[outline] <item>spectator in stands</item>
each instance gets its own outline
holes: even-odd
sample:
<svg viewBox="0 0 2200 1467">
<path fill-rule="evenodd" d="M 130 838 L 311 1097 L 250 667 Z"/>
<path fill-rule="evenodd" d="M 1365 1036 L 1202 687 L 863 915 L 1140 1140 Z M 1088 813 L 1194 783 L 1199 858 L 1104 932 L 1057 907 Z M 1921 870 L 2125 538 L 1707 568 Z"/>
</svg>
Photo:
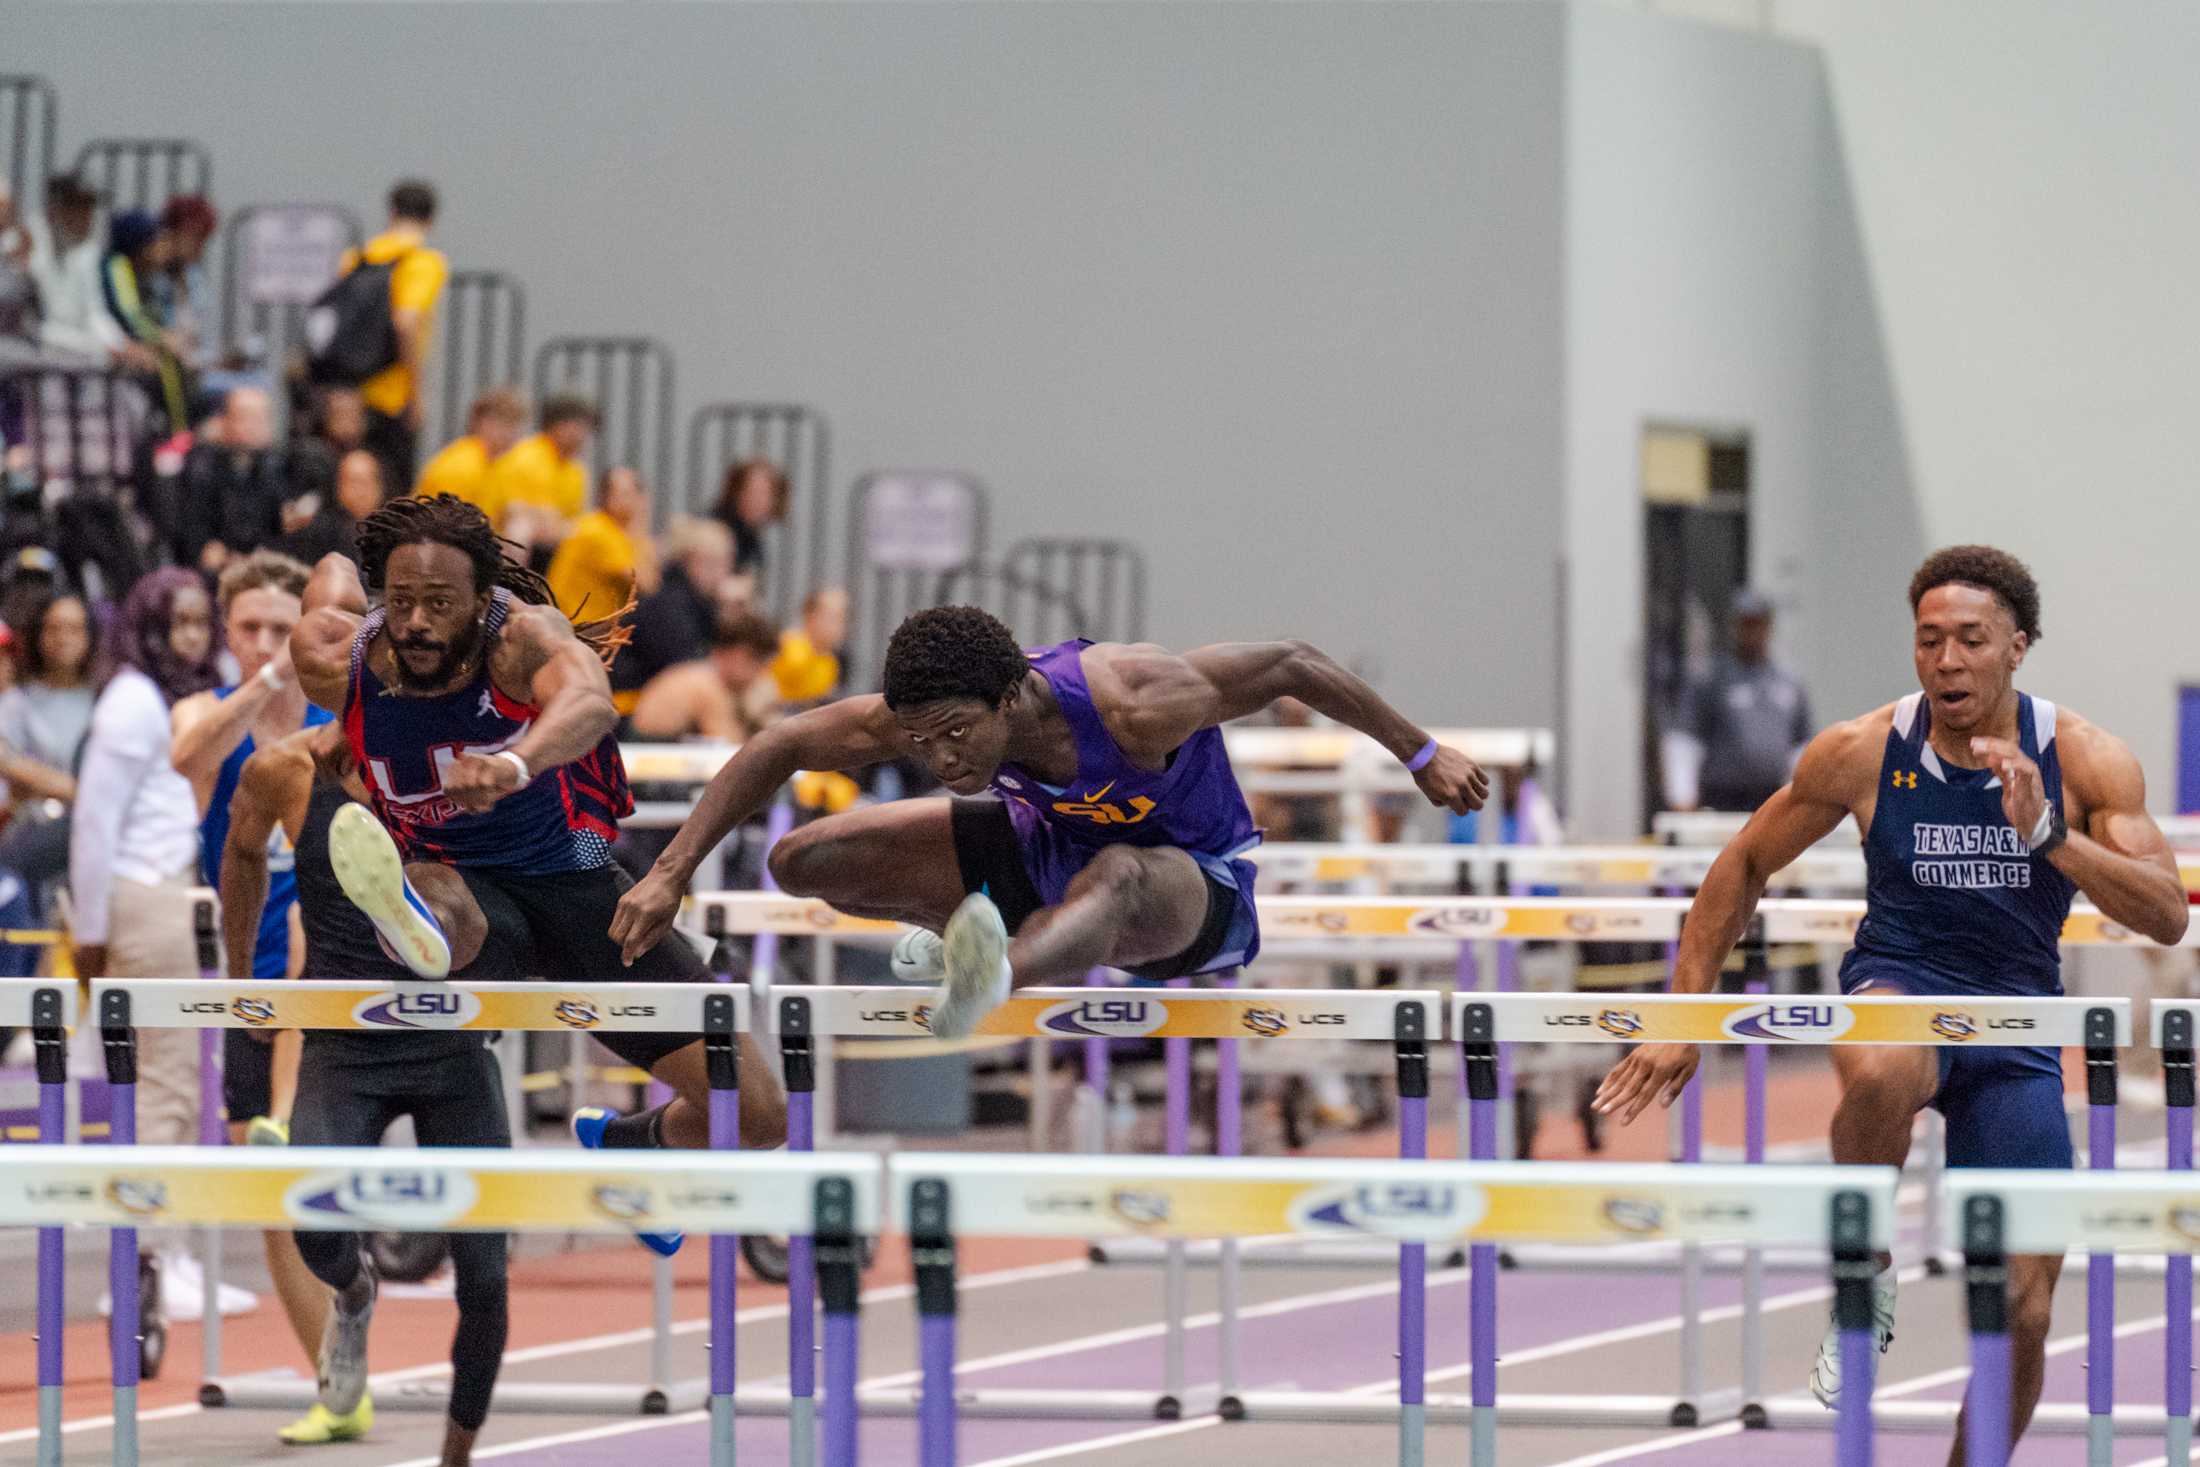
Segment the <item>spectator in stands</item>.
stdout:
<svg viewBox="0 0 2200 1467">
<path fill-rule="evenodd" d="M 171 708 L 176 701 L 218 685 L 217 646 L 210 595 L 197 575 L 180 567 L 152 571 L 132 587 L 110 630 L 110 660 L 115 669 L 96 701 L 81 764 L 71 830 L 69 870 L 77 973 L 84 977 L 173 977 L 198 971 L 192 917 L 199 856 L 198 813 L 190 784 L 171 764 Z M 195 1143 L 199 1112 L 198 1034 L 190 1029 L 139 1030 L 138 1139 L 146 1145 Z M 172 1317 L 195 1314 L 196 1263 L 175 1245 L 159 1261 L 162 1295 Z"/>
<path fill-rule="evenodd" d="M 156 367 L 152 354 L 131 339 L 104 304 L 100 264 L 105 249 L 93 232 L 99 196 L 72 174 L 51 177 L 46 186 L 44 219 L 25 221 L 31 239 L 27 263 L 39 295 L 41 345 L 50 355 L 80 364 L 121 366 L 149 374 Z"/>
<path fill-rule="evenodd" d="M 805 706 L 825 700 L 838 688 L 841 678 L 840 653 L 846 646 L 850 600 L 846 591 L 833 586 L 814 590 L 803 600 L 801 627 L 784 632 L 770 668 L 780 700 L 792 706 Z"/>
<path fill-rule="evenodd" d="M 1684 699 L 1680 725 L 1666 734 L 1662 750 L 1667 802 L 1672 808 L 1751 813 L 1787 782 L 1795 761 L 1814 732 L 1804 685 L 1769 657 L 1774 615 L 1770 601 L 1756 590 L 1744 589 L 1736 594 L 1732 608 L 1732 650 L 1707 677 L 1691 685 Z"/>
<path fill-rule="evenodd" d="M 282 534 L 282 506 L 300 491 L 291 454 L 273 444 L 271 405 L 267 394 L 258 388 L 236 387 L 227 395 L 216 442 L 195 443 L 185 459 L 173 549 L 178 562 L 214 575 L 234 556 L 248 553 Z"/>
<path fill-rule="evenodd" d="M 95 648 L 89 611 L 81 597 L 56 591 L 50 583 L 38 579 L 10 592 L 4 609 L 18 669 L 14 683 L 0 694 L 0 779 L 4 779 L 10 816 L 0 843 L 0 875 L 18 880 L 27 896 L 27 910 L 6 925 L 35 926 L 51 888 L 67 873 L 70 807 L 75 798 L 77 759 L 91 722 L 95 679 Z"/>
<path fill-rule="evenodd" d="M 218 306 L 203 263 L 207 246 L 218 227 L 219 216 L 209 201 L 199 194 L 174 195 L 163 208 L 159 222 L 168 242 L 165 266 L 150 285 L 160 314 L 178 341 L 185 363 L 200 367 L 213 366 L 218 356 L 214 325 Z"/>
<path fill-rule="evenodd" d="M 764 532 L 787 517 L 791 486 L 785 473 L 768 459 L 756 458 L 736 463 L 727 471 L 713 516 L 733 533 L 735 545 L 734 567 L 737 572 L 762 580 L 766 570 Z"/>
<path fill-rule="evenodd" d="M 529 548 L 543 564 L 586 508 L 587 471 L 583 458 L 600 419 L 596 407 L 584 397 L 559 393 L 543 400 L 539 432 L 520 441 L 493 462 L 487 488 L 489 503 L 482 506 L 503 534 Z"/>
<path fill-rule="evenodd" d="M 423 498 L 449 493 L 498 518 L 488 493 L 492 464 L 520 439 L 527 417 L 525 399 L 512 388 L 500 387 L 481 392 L 468 407 L 467 433 L 453 440 L 428 461 L 413 492 Z"/>
<path fill-rule="evenodd" d="M 355 449 L 338 461 L 332 495 L 315 491 L 298 496 L 283 506 L 284 532 L 273 547 L 310 567 L 326 554 L 339 553 L 356 561 L 359 524 L 382 505 L 386 496 L 382 461 L 369 450 Z"/>
<path fill-rule="evenodd" d="M 388 229 L 345 257 L 341 268 L 348 273 L 356 264 L 395 264 L 390 283 L 392 316 L 398 343 L 398 362 L 364 381 L 359 388 L 367 413 L 366 446 L 380 455 L 389 471 L 387 482 L 411 483 L 417 467 L 417 440 L 422 418 L 421 386 L 431 337 L 434 311 L 450 274 L 446 257 L 426 244 L 439 205 L 434 187 L 424 181 L 408 179 L 397 183 L 390 192 Z"/>
<path fill-rule="evenodd" d="M 576 623 L 614 616 L 634 596 L 656 591 L 659 580 L 659 555 L 648 531 L 649 498 L 636 470 L 618 466 L 605 473 L 600 494 L 601 508 L 576 519 L 552 559 L 545 577 L 560 608 Z"/>
<path fill-rule="evenodd" d="M 642 690 L 628 722 L 631 733 L 640 739 L 671 740 L 693 737 L 739 743 L 771 720 L 777 699 L 773 680 L 764 674 L 779 649 L 779 635 L 769 620 L 744 607 L 720 615 L 706 657 L 678 664 L 654 676 Z"/>
<path fill-rule="evenodd" d="M 724 525 L 715 520 L 683 516 L 674 519 L 664 540 L 665 569 L 658 589 L 641 600 L 630 623 L 631 639 L 609 669 L 615 702 L 622 713 L 630 711 L 642 688 L 666 669 L 704 656 L 721 612 L 720 594 L 732 575 L 733 537 Z"/>
<path fill-rule="evenodd" d="M 329 450 L 333 462 L 354 450 L 369 447 L 369 413 L 362 393 L 356 388 L 330 387 L 322 390 L 318 399 L 314 437 Z"/>
<path fill-rule="evenodd" d="M 5 179 L 0 177 L 0 370 L 31 361 L 39 352 L 39 316 L 36 286 L 30 271 L 31 235 L 17 220 L 13 194 Z M 0 440 L 12 441 L 21 430 L 0 416 Z M 0 415 L 9 409 L 0 404 Z"/>
<path fill-rule="evenodd" d="M 156 218 L 143 210 L 132 210 L 116 215 L 109 227 L 109 250 L 102 263 L 101 283 L 105 307 L 126 332 L 151 357 L 160 401 L 171 433 L 184 433 L 190 425 L 183 364 L 177 348 L 180 340 L 170 334 L 149 285 L 165 271 L 169 243 Z"/>
</svg>

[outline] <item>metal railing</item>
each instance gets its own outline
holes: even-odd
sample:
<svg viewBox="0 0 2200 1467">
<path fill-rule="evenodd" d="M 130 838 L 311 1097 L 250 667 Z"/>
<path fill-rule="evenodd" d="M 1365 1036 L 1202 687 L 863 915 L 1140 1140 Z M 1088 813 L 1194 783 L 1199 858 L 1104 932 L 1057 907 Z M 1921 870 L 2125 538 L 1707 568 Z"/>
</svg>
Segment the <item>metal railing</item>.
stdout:
<svg viewBox="0 0 2200 1467">
<path fill-rule="evenodd" d="M 6 127 L 6 177 L 20 212 L 33 204 L 45 179 L 54 172 L 58 106 L 57 94 L 51 83 L 41 76 L 23 74 L 0 75 L 0 126 Z"/>
<path fill-rule="evenodd" d="M 517 386 L 523 381 L 526 337 L 526 293 L 518 279 L 501 271 L 469 270 L 451 274 L 443 303 L 443 348 L 438 397 L 438 416 L 430 443 L 446 443 L 465 432 L 467 405 L 476 394 L 491 387 Z"/>
<path fill-rule="evenodd" d="M 206 146 L 190 138 L 169 138 L 94 138 L 79 149 L 72 169 L 104 197 L 110 210 L 141 209 L 157 213 L 171 197 L 187 194 L 207 195 L 211 190 L 212 160 Z"/>
<path fill-rule="evenodd" d="M 690 514 L 709 515 L 719 500 L 726 474 L 736 465 L 755 459 L 768 460 L 785 475 L 789 492 L 788 514 L 766 530 L 760 603 L 775 620 L 791 621 L 804 594 L 825 584 L 831 496 L 830 435 L 826 419 L 816 409 L 798 404 L 728 402 L 702 405 L 690 416 L 686 448 L 686 502 Z"/>
<path fill-rule="evenodd" d="M 661 528 L 666 512 L 665 495 L 673 467 L 675 368 L 670 348 L 655 338 L 568 336 L 545 341 L 535 354 L 532 385 L 539 409 L 541 399 L 552 392 L 576 392 L 590 396 L 600 416 L 590 449 L 591 476 L 598 479 L 609 466 L 631 466 L 641 471 L 652 493 L 654 523 Z"/>
<path fill-rule="evenodd" d="M 1147 599 L 1147 566 L 1142 550 L 1126 540 L 1027 538 L 1013 544 L 1000 563 L 1001 572 L 1029 583 L 1056 589 L 1064 602 L 1080 609 L 1083 618 L 1074 628 L 1046 641 L 1081 635 L 1097 641 L 1139 641 L 1145 638 Z"/>
<path fill-rule="evenodd" d="M 846 561 L 852 638 L 843 656 L 847 688 L 863 688 L 875 681 L 892 628 L 911 613 L 937 604 L 941 576 L 986 561 L 991 493 L 974 475 L 956 471 L 882 469 L 857 480 L 850 497 Z"/>
</svg>

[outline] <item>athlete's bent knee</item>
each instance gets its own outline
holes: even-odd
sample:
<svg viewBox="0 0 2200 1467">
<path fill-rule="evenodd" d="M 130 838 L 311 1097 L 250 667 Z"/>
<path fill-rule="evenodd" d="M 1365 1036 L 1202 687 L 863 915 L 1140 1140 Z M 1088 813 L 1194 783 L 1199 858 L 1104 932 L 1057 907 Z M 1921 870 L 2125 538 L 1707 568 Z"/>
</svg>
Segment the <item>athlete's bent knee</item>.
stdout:
<svg viewBox="0 0 2200 1467">
<path fill-rule="evenodd" d="M 2010 1304 L 2009 1325 L 2013 1347 L 2022 1350 L 2036 1350 L 2042 1347 L 2050 1332 L 2052 1319 L 2053 1284 L 2045 1281 L 2033 1282 L 2022 1282 L 2014 1291 Z"/>
<path fill-rule="evenodd" d="M 1125 906 L 1135 905 L 1148 885 L 1149 873 L 1145 858 L 1131 849 L 1118 846 L 1104 848 L 1094 856 L 1077 878 L 1076 885 L 1082 885 L 1086 892 L 1102 894 Z"/>
<path fill-rule="evenodd" d="M 817 896 L 823 894 L 833 865 L 844 855 L 846 842 L 837 839 L 829 829 L 830 821 L 822 821 L 790 831 L 774 842 L 766 862 L 774 882 L 781 891 L 792 896 Z"/>
<path fill-rule="evenodd" d="M 1909 1049 L 1891 1048 L 1854 1049 L 1844 1053 L 1842 1066 L 1844 1099 L 1853 1096 L 1867 1102 L 1904 1105 L 1914 1112 L 1929 1103 L 1938 1087 L 1938 1064 L 1936 1052 L 1928 1048 Z"/>
</svg>

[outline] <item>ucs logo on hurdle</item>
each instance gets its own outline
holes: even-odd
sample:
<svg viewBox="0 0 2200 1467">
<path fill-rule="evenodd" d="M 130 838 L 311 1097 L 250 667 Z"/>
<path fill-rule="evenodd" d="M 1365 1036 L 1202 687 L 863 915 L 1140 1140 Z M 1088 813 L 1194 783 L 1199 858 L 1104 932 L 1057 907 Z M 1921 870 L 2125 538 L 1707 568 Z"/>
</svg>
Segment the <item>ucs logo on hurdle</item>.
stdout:
<svg viewBox="0 0 2200 1467">
<path fill-rule="evenodd" d="M 1729 1015 L 1721 1025 L 1722 1032 L 1730 1037 L 1812 1043 L 1832 1041 L 1851 1029 L 1855 1021 L 1854 1009 L 1840 1003 L 1787 1001 L 1749 1005 Z"/>
<path fill-rule="evenodd" d="M 482 1006 L 478 996 L 460 990 L 430 988 L 375 993 L 354 1007 L 351 1018 L 364 1026 L 412 1029 L 456 1029 L 464 1027 L 481 1014 Z"/>
<path fill-rule="evenodd" d="M 1051 1032 L 1079 1036 L 1126 1038 L 1144 1037 L 1164 1027 L 1168 1019 L 1167 1004 L 1157 1000 L 1123 997 L 1071 999 L 1051 1005 L 1039 1015 L 1038 1026 Z"/>
<path fill-rule="evenodd" d="M 1295 1228 L 1330 1228 L 1431 1242 L 1455 1238 L 1478 1223 L 1487 1212 L 1487 1200 L 1479 1188 L 1463 1186 L 1404 1182 L 1314 1188 L 1292 1202 L 1291 1225 Z"/>
<path fill-rule="evenodd" d="M 428 1228 L 453 1221 L 470 1211 L 479 1192 L 473 1180 L 465 1175 L 396 1167 L 312 1173 L 287 1189 L 282 1202 L 287 1215 L 301 1223 L 346 1219 L 394 1229 Z"/>
</svg>

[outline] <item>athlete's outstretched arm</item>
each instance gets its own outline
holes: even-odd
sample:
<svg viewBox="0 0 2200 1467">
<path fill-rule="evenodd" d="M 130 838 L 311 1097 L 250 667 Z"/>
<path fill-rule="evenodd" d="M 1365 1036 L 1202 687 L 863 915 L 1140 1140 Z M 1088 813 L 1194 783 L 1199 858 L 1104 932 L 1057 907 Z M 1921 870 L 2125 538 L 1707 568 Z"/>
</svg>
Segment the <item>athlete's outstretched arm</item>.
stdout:
<svg viewBox="0 0 2200 1467">
<path fill-rule="evenodd" d="M 533 776 L 591 753 L 617 725 L 607 671 L 599 655 L 574 634 L 570 621 L 553 607 L 515 605 L 491 656 L 491 677 L 502 688 L 519 690 L 538 710 L 529 729 L 511 748 Z M 517 765 L 501 756 L 465 755 L 455 760 L 444 778 L 444 791 L 465 809 L 483 811 L 524 784 Z"/>
<path fill-rule="evenodd" d="M 1811 742 L 1799 760 L 1793 780 L 1764 803 L 1714 860 L 1692 903 L 1679 941 L 1671 992 L 1686 994 L 1708 994 L 1759 903 L 1768 880 L 1838 826 L 1876 776 L 1876 759 L 1885 735 L 1885 720 L 1874 716 L 1829 728 Z M 1669 1108 L 1696 1070 L 1701 1052 L 1691 1044 L 1650 1044 L 1633 1049 L 1607 1076 L 1592 1102 L 1596 1110 L 1630 1123 L 1653 1099 Z"/>
<path fill-rule="evenodd" d="M 1195 732 L 1264 710 L 1281 698 L 1295 698 L 1317 711 L 1376 740 L 1401 762 L 1409 761 L 1428 741 L 1428 734 L 1383 700 L 1369 684 L 1306 641 L 1219 644 L 1177 654 L 1146 647 L 1125 648 L 1108 660 L 1099 693 L 1110 728 L 1133 756 L 1153 763 L 1164 759 Z M 1415 779 L 1432 803 L 1462 814 L 1482 807 L 1490 786 L 1486 773 L 1459 751 L 1441 747 Z"/>
<path fill-rule="evenodd" d="M 2070 827 L 2065 842 L 2047 856 L 2109 918 L 2166 945 L 2180 941 L 2188 926 L 2189 900 L 2169 844 L 2145 808 L 2144 771 L 2126 744 L 2095 726 L 2072 716 L 2059 738 L 2065 785 L 2084 811 L 2084 829 Z M 2013 742 L 1981 738 L 1972 744 L 2002 778 L 2004 815 L 2016 829 L 2028 835 L 2036 829 L 2048 807 L 2038 766 Z"/>
<path fill-rule="evenodd" d="M 222 855 L 219 891 L 224 952 L 228 976 L 235 981 L 251 980 L 261 917 L 269 889 L 269 839 L 278 825 L 293 830 L 302 823 L 302 811 L 310 796 L 314 760 L 307 744 L 320 730 L 304 730 L 253 754 L 244 764 L 230 809 L 230 826 Z"/>
<path fill-rule="evenodd" d="M 316 565 L 302 599 L 302 616 L 291 637 L 291 661 L 308 700 L 332 712 L 342 711 L 348 691 L 350 653 L 353 640 L 369 607 L 357 566 L 346 556 L 331 552 Z"/>
<path fill-rule="evenodd" d="M 621 943 L 623 960 L 628 963 L 654 946 L 670 926 L 697 867 L 732 829 L 755 814 L 798 770 L 854 770 L 880 763 L 904 751 L 905 745 L 882 696 L 870 695 L 846 698 L 796 716 L 764 730 L 742 744 L 711 780 L 691 813 L 644 879 L 621 899 L 609 935 Z"/>
</svg>

